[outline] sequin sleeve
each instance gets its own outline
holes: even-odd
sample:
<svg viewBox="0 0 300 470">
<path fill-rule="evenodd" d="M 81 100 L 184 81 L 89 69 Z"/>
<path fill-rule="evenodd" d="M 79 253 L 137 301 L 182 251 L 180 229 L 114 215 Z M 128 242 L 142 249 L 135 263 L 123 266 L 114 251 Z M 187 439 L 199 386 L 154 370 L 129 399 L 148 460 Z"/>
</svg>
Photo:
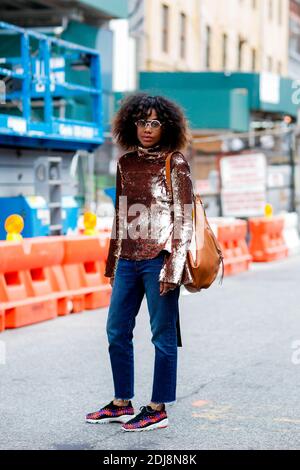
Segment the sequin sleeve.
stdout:
<svg viewBox="0 0 300 470">
<path fill-rule="evenodd" d="M 117 163 L 116 183 L 116 187 L 115 210 L 114 217 L 109 247 L 104 277 L 114 277 L 117 265 L 119 254 L 121 240 L 120 236 L 119 223 L 119 197 L 121 194 L 122 185 L 121 184 L 121 179 L 120 162 Z"/>
<path fill-rule="evenodd" d="M 171 254 L 166 256 L 165 260 L 159 275 L 159 281 L 174 283 L 180 286 L 181 282 L 187 253 L 192 237 L 193 229 L 192 217 L 193 199 L 193 187 L 190 172 L 190 167 L 183 155 L 177 153 L 173 155 L 171 163 L 171 177 L 173 197 L 174 217 L 173 216 L 174 226 L 172 237 L 172 249 Z"/>
</svg>

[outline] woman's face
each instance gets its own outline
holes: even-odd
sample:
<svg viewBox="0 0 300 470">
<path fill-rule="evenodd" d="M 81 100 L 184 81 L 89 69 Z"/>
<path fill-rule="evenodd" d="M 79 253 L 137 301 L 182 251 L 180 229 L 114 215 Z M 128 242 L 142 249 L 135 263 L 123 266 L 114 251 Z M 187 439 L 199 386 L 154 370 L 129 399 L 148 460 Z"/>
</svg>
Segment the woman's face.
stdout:
<svg viewBox="0 0 300 470">
<path fill-rule="evenodd" d="M 159 143 L 159 142 L 161 138 L 162 131 L 162 127 L 154 128 L 150 127 L 150 125 L 145 126 L 147 127 L 138 127 L 137 125 L 137 137 L 143 147 L 148 148 L 152 147 Z M 148 115 L 147 121 L 151 120 L 158 119 L 157 113 L 153 108 L 149 117 Z"/>
</svg>

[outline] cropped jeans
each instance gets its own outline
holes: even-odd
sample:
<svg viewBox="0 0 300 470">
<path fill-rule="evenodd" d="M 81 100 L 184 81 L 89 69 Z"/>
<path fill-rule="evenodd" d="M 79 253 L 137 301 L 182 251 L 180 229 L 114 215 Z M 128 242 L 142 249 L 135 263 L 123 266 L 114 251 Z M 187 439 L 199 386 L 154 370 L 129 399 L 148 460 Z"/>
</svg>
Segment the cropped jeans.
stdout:
<svg viewBox="0 0 300 470">
<path fill-rule="evenodd" d="M 134 367 L 133 332 L 138 312 L 145 293 L 149 313 L 152 336 L 151 340 L 155 348 L 155 355 L 153 384 L 151 402 L 156 403 L 174 403 L 176 399 L 177 359 L 177 336 L 176 323 L 179 318 L 179 301 L 180 285 L 160 296 L 159 274 L 163 264 L 165 251 L 163 249 L 156 258 L 141 260 L 131 260 L 119 257 L 116 271 L 108 314 L 106 328 L 109 346 L 109 352 L 115 392 L 115 399 L 130 400 L 134 395 Z"/>
</svg>

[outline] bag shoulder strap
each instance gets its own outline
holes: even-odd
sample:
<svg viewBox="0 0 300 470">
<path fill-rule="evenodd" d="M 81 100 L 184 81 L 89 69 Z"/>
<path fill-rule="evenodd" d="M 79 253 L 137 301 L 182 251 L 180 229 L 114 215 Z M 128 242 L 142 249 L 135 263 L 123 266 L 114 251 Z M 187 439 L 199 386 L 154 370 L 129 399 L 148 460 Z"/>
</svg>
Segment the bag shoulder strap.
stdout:
<svg viewBox="0 0 300 470">
<path fill-rule="evenodd" d="M 167 156 L 166 161 L 165 167 L 166 165 L 166 179 L 168 188 L 171 193 L 172 191 L 171 172 L 171 162 L 172 156 L 176 153 L 178 153 L 183 156 L 181 152 L 179 151 L 172 151 L 174 152 L 170 152 Z"/>
<path fill-rule="evenodd" d="M 172 152 L 168 154 L 166 160 L 166 180 L 169 191 L 172 193 L 171 173 L 171 159 L 173 155 L 176 152 Z"/>
<path fill-rule="evenodd" d="M 182 156 L 181 152 L 175 151 L 170 153 L 169 153 L 166 159 L 166 165 L 165 163 L 166 169 L 166 180 L 168 189 L 172 195 L 173 197 L 172 191 L 171 172 L 171 159 L 174 153 L 180 153 Z M 196 196 L 193 190 L 192 189 L 193 195 L 193 202 L 194 206 L 193 213 L 195 209 Z M 203 205 L 201 199 L 200 200 L 202 205 Z M 204 210 L 204 205 L 203 208 Z"/>
</svg>

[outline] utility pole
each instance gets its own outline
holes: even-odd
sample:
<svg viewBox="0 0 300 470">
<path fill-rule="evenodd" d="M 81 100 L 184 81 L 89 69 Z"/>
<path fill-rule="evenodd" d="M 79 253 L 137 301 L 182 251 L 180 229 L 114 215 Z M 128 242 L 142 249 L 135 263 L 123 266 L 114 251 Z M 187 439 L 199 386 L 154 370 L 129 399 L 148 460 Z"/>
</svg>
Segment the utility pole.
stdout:
<svg viewBox="0 0 300 470">
<path fill-rule="evenodd" d="M 290 203 L 291 212 L 296 212 L 296 183 L 295 179 L 296 175 L 295 166 L 295 153 L 296 149 L 295 140 L 295 135 L 294 128 L 291 128 L 289 134 L 288 132 L 289 144 L 289 159 L 291 170 L 290 184 L 291 192 L 291 205 Z"/>
</svg>

